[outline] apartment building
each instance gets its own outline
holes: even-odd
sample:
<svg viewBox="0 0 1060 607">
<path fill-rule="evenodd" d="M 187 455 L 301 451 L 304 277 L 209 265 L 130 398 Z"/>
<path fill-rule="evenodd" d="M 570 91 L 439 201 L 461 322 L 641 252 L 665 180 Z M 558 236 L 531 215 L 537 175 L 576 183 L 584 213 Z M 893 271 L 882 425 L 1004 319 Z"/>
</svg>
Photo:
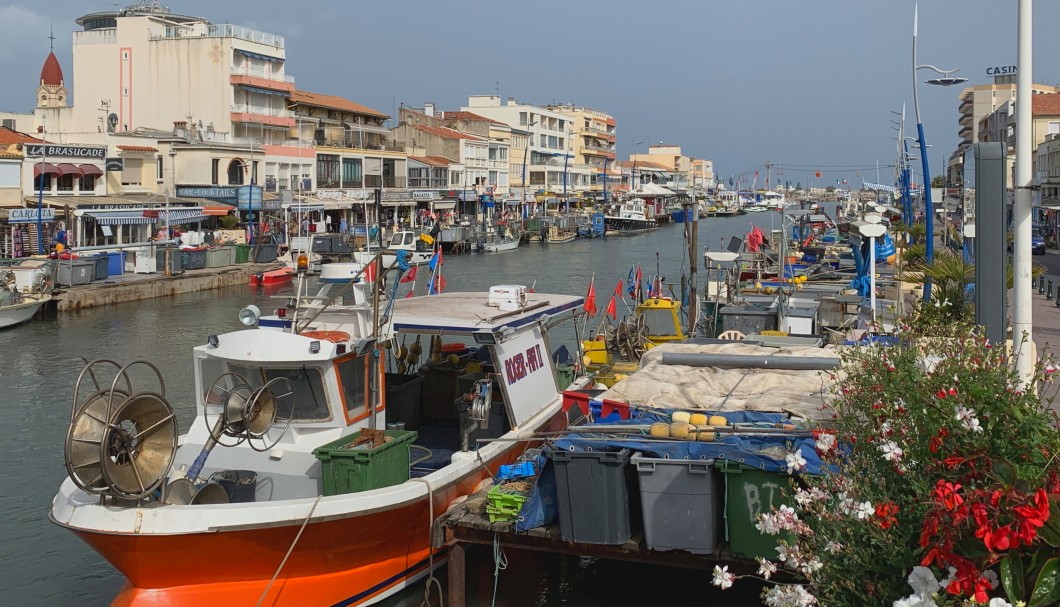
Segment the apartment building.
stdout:
<svg viewBox="0 0 1060 607">
<path fill-rule="evenodd" d="M 629 160 L 636 163 L 639 168 L 643 167 L 643 172 L 656 167 L 666 172 L 668 182 L 658 184 L 675 191 L 690 189 L 693 172 L 693 158 L 684 155 L 680 146 L 662 143 L 650 145 L 646 154 L 631 154 Z M 638 175 L 633 175 L 633 182 L 640 183 Z"/>
<path fill-rule="evenodd" d="M 604 177 L 608 164 L 616 160 L 616 122 L 614 117 L 602 111 L 585 107 L 579 107 L 572 105 L 546 105 L 549 110 L 556 111 L 568 117 L 573 127 L 572 147 L 573 161 L 576 165 L 588 167 L 590 171 L 588 185 L 589 191 L 603 193 Z"/>
<path fill-rule="evenodd" d="M 978 124 L 978 142 L 998 142 L 1003 143 L 1007 152 L 1007 163 L 1008 169 L 1006 177 L 1009 184 L 1014 183 L 1014 173 L 1017 118 L 1014 101 L 1006 101 L 992 112 L 981 119 Z M 1035 162 L 1037 162 L 1040 148 L 1049 136 L 1060 134 L 1060 93 L 1040 93 L 1032 96 L 1031 111 L 1033 120 L 1031 130 L 1031 142 Z M 1036 164 L 1035 171 L 1043 170 Z"/>
</svg>

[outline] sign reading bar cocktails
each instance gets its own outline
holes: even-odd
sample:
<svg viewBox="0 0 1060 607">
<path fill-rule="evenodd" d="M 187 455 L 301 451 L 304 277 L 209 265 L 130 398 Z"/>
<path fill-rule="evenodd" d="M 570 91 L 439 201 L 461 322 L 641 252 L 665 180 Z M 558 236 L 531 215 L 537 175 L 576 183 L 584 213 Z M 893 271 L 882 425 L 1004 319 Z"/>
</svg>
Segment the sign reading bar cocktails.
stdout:
<svg viewBox="0 0 1060 607">
<path fill-rule="evenodd" d="M 176 188 L 176 196 L 181 197 L 205 198 L 218 199 L 236 199 L 238 187 L 210 186 L 178 186 Z"/>
<path fill-rule="evenodd" d="M 44 208 L 40 209 L 11 209 L 9 212 L 9 223 L 36 223 L 38 219 L 38 212 L 40 215 L 40 220 L 46 222 L 50 222 L 54 220 L 54 210 L 50 208 Z"/>
<path fill-rule="evenodd" d="M 71 146 L 48 144 L 26 144 L 24 148 L 26 156 L 34 158 L 45 156 L 48 157 L 63 157 L 97 159 L 102 160 L 106 158 L 106 148 L 100 147 L 76 146 Z"/>
</svg>

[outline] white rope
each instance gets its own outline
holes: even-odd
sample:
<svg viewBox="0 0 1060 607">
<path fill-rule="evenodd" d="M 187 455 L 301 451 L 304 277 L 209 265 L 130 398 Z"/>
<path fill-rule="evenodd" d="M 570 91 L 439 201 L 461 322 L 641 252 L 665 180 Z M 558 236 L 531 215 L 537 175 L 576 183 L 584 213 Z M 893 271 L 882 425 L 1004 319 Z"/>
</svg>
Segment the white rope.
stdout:
<svg viewBox="0 0 1060 607">
<path fill-rule="evenodd" d="M 424 590 L 424 598 L 420 605 L 422 607 L 429 607 L 431 604 L 431 595 L 432 583 L 437 587 L 439 598 L 439 606 L 444 607 L 444 599 L 443 590 L 439 580 L 434 576 L 433 545 L 433 529 L 434 521 L 433 498 L 433 488 L 429 481 L 423 478 L 412 478 L 408 480 L 421 482 L 426 485 L 429 510 L 428 542 L 429 571 Z"/>
<path fill-rule="evenodd" d="M 318 494 L 308 514 L 304 520 L 297 534 L 280 564 L 269 583 L 256 603 L 256 607 L 260 607 L 270 591 L 272 586 L 278 577 L 293 551 L 310 519 L 311 519 L 320 500 L 323 496 Z"/>
<path fill-rule="evenodd" d="M 506 569 L 508 565 L 507 558 L 500 543 L 499 532 L 495 532 L 493 542 L 494 576 L 494 580 L 493 593 L 491 605 L 496 607 L 496 598 L 500 572 Z"/>
</svg>

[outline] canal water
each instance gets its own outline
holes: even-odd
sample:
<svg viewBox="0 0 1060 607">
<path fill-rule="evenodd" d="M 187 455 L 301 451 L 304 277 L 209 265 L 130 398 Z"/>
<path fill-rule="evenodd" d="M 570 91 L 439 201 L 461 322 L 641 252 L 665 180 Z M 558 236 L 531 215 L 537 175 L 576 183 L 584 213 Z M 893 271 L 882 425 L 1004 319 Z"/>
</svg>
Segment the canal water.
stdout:
<svg viewBox="0 0 1060 607">
<path fill-rule="evenodd" d="M 51 500 L 66 475 L 63 459 L 63 444 L 70 414 L 73 387 L 83 359 L 109 358 L 123 363 L 145 358 L 162 370 L 167 396 L 177 407 L 182 432 L 194 417 L 191 350 L 212 334 L 238 329 L 237 310 L 252 302 L 265 311 L 277 306 L 272 297 L 285 291 L 266 292 L 243 286 L 48 316 L 0 333 L 0 443 L 3 454 L 0 481 L 0 604 L 106 606 L 122 585 L 122 578 L 111 566 L 71 534 L 47 521 Z M 680 225 L 664 225 L 653 232 L 552 245 L 532 244 L 506 253 L 447 256 L 443 267 L 448 291 L 483 290 L 494 284 L 535 285 L 535 291 L 584 295 L 591 277 L 595 276 L 598 307 L 605 307 L 618 280 L 625 280 L 632 264 L 641 263 L 644 279 L 657 272 L 669 283 L 679 284 L 682 268 L 687 272 L 687 250 Z M 615 607 L 671 604 L 711 594 L 708 575 L 569 557 L 563 558 L 510 552 L 508 569 L 501 573 L 496 604 L 516 607 L 605 604 Z M 765 231 L 779 228 L 780 217 L 774 213 L 760 213 L 731 218 L 707 218 L 700 221 L 699 245 L 720 251 L 731 235 L 745 236 L 753 223 Z M 470 604 L 491 605 L 493 561 L 489 549 L 471 553 L 471 562 L 480 565 L 469 576 Z M 722 597 L 741 605 L 756 604 L 757 586 L 743 583 L 745 590 L 730 590 Z M 418 587 L 390 600 L 386 605 L 419 605 L 423 591 Z M 622 582 L 636 577 L 635 589 Z"/>
</svg>

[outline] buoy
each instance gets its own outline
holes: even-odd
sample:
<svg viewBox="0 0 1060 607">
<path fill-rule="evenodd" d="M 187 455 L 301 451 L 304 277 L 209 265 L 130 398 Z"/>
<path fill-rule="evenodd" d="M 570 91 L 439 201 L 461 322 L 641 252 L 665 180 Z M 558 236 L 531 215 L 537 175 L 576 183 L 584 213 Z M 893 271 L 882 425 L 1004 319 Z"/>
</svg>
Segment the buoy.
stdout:
<svg viewBox="0 0 1060 607">
<path fill-rule="evenodd" d="M 664 438 L 669 437 L 670 432 L 670 428 L 669 424 L 658 422 L 652 424 L 649 431 L 649 435 L 656 438 Z"/>
<path fill-rule="evenodd" d="M 587 367 L 591 365 L 592 361 L 589 355 L 584 355 L 582 359 L 583 365 Z"/>
<path fill-rule="evenodd" d="M 628 377 L 626 374 L 615 374 L 614 378 L 616 382 L 622 381 Z"/>
<path fill-rule="evenodd" d="M 698 442 L 714 442 L 716 434 L 712 431 L 698 431 L 695 436 L 695 440 Z"/>
<path fill-rule="evenodd" d="M 455 367 L 459 364 L 460 358 L 458 355 L 454 354 L 450 354 L 448 357 L 448 361 L 451 365 Z"/>
<path fill-rule="evenodd" d="M 669 427 L 669 434 L 671 438 L 688 439 L 690 438 L 691 428 L 689 424 L 685 422 L 672 422 Z"/>
<path fill-rule="evenodd" d="M 721 416 L 713 415 L 715 416 L 710 416 L 707 423 L 712 426 L 719 426 L 723 427 L 728 425 L 728 421 L 725 417 Z"/>
<path fill-rule="evenodd" d="M 682 411 L 678 411 L 673 413 L 671 417 L 673 422 L 677 422 L 690 423 L 690 413 Z"/>
<path fill-rule="evenodd" d="M 698 426 L 703 426 L 709 424 L 709 420 L 707 415 L 700 413 L 694 413 L 690 415 L 689 423 Z"/>
</svg>

